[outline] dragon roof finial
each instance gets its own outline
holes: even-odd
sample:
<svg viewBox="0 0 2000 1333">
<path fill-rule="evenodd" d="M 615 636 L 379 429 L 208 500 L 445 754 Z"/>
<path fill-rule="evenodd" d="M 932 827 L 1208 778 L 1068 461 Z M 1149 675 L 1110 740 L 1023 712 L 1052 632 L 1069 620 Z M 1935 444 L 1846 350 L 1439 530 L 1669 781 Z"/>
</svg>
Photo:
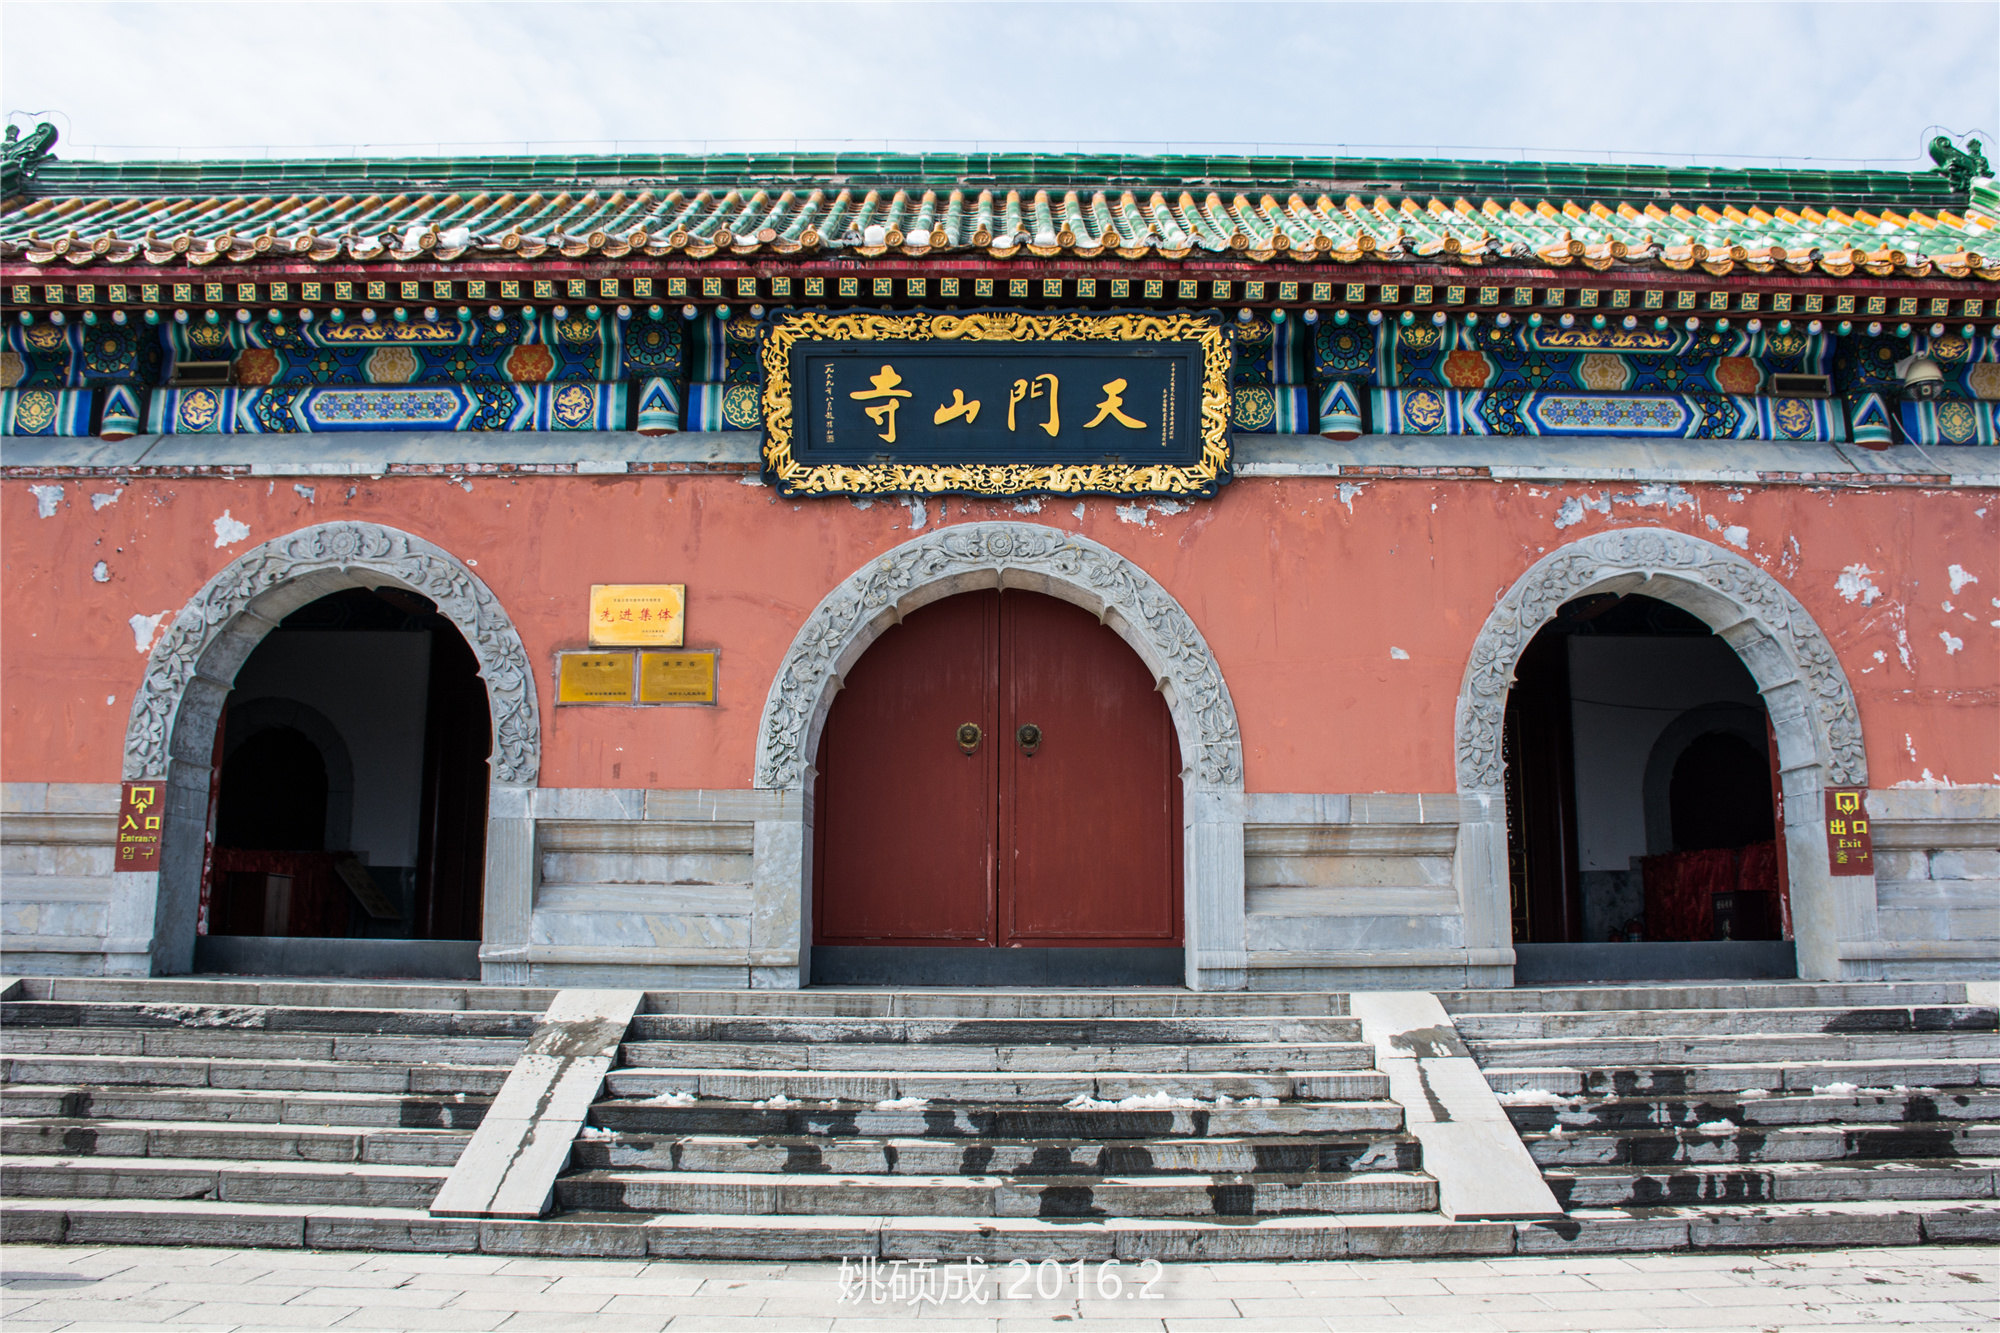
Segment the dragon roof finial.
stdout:
<svg viewBox="0 0 2000 1333">
<path fill-rule="evenodd" d="M 0 196 L 10 195 L 25 187 L 41 163 L 52 156 L 51 149 L 59 137 L 55 125 L 42 121 L 23 139 L 19 126 L 9 124 L 5 131 L 4 153 L 0 155 Z"/>
<path fill-rule="evenodd" d="M 1968 190 L 1973 180 L 1992 176 L 1994 171 L 1983 154 L 1981 140 L 1968 138 L 1962 150 L 1952 144 L 1949 136 L 1941 134 L 1932 139 L 1928 148 L 1929 154 L 1936 165 L 1935 169 L 1943 173 L 1954 190 Z"/>
</svg>

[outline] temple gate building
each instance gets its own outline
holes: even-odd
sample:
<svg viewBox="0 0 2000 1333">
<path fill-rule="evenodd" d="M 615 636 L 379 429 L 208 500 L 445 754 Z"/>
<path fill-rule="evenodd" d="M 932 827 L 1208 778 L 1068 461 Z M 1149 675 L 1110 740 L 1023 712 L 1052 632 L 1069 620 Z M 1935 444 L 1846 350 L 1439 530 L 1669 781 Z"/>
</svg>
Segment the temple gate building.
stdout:
<svg viewBox="0 0 2000 1333">
<path fill-rule="evenodd" d="M 8 144 L 0 222 L 5 579 L 0 625 L 5 969 L 10 973 L 432 976 L 526 985 L 795 989 L 816 984 L 1181 984 L 1201 990 L 1456 988 L 1592 978 L 1936 979 L 1991 976 L 2000 940 L 2000 201 L 1978 145 L 1935 144 L 1932 172 L 1817 172 L 1386 160 L 875 155 L 136 162 L 62 161 L 48 129 Z"/>
</svg>

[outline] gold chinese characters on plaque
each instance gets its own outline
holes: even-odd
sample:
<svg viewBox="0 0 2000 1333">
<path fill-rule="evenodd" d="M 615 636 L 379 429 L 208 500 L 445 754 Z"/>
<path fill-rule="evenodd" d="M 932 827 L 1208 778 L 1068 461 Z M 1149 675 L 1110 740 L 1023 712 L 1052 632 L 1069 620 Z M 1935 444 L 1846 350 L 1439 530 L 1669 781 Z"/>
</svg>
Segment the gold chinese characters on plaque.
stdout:
<svg viewBox="0 0 2000 1333">
<path fill-rule="evenodd" d="M 589 641 L 592 646 L 638 646 L 681 647 L 685 624 L 685 585 L 592 585 L 590 592 Z"/>
<path fill-rule="evenodd" d="M 639 656 L 638 702 L 646 704 L 665 703 L 692 703 L 711 704 L 715 702 L 716 654 L 712 651 L 694 652 L 642 652 Z"/>
</svg>

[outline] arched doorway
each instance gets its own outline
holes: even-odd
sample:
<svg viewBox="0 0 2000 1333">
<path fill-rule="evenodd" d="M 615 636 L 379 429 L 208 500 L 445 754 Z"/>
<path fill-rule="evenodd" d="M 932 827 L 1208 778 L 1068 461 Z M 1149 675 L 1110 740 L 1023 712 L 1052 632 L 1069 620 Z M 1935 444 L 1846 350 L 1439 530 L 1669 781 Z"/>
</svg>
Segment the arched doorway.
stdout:
<svg viewBox="0 0 2000 1333">
<path fill-rule="evenodd" d="M 421 538 L 376 523 L 346 521 L 301 528 L 250 549 L 219 571 L 181 608 L 149 655 L 128 723 L 123 774 L 129 780 L 163 781 L 169 786 L 158 871 L 120 875 L 113 913 L 132 937 L 149 941 L 149 968 L 156 975 L 193 970 L 218 792 L 214 772 L 228 758 L 223 712 L 238 675 L 254 650 L 294 612 L 343 589 L 409 592 L 449 624 L 476 663 L 484 721 L 490 737 L 489 790 L 460 793 L 485 805 L 485 842 L 494 849 L 499 882 L 485 882 L 472 921 L 434 927 L 461 933 L 454 941 L 353 940 L 278 960 L 277 969 L 297 975 L 306 963 L 339 973 L 407 977 L 480 975 L 477 949 L 515 945 L 524 937 L 528 893 L 525 800 L 540 771 L 540 728 L 533 671 L 519 635 L 491 590 L 461 560 Z M 327 719 L 295 701 L 240 702 L 242 730 L 282 723 L 302 733 L 328 764 L 328 836 L 334 838 L 358 798 Z M 486 879 L 475 864 L 466 874 Z"/>
<path fill-rule="evenodd" d="M 221 719 L 197 970 L 266 973 L 368 971 L 370 947 L 356 941 L 457 941 L 458 971 L 476 976 L 491 729 L 477 660 L 454 625 L 425 597 L 393 588 L 345 588 L 295 610 L 253 650 L 237 675 Z M 448 970 L 436 957 L 422 971 Z"/>
<path fill-rule="evenodd" d="M 987 590 L 954 595 L 910 612 L 850 669 L 820 733 L 814 819 L 813 980 L 822 984 L 1120 984 L 1177 982 L 1182 977 L 1180 754 L 1169 710 L 1145 664 L 1096 615 L 1036 592 Z"/>
<path fill-rule="evenodd" d="M 1170 715 L 1184 766 L 1181 771 L 1184 983 L 1194 990 L 1243 989 L 1249 979 L 1245 929 L 1243 759 L 1239 721 L 1222 671 L 1194 619 L 1168 591 L 1131 560 L 1088 538 L 1040 524 L 990 521 L 954 524 L 928 531 L 866 562 L 823 598 L 801 625 L 772 679 L 758 731 L 754 782 L 789 814 L 759 834 L 784 882 L 797 885 L 799 912 L 792 917 L 789 902 L 772 902 L 775 920 L 800 923 L 798 968 L 809 975 L 812 913 L 815 767 L 823 726 L 844 681 L 871 646 L 924 606 L 964 591 L 1038 592 L 1079 607 L 1117 635 L 1144 665 Z M 791 985 L 788 975 L 773 967 L 771 984 Z"/>
<path fill-rule="evenodd" d="M 1771 573 L 1733 552 L 1684 533 L 1658 528 L 1626 528 L 1587 536 L 1550 551 L 1521 574 L 1489 613 L 1472 648 L 1455 712 L 1458 790 L 1465 803 L 1458 851 L 1468 944 L 1516 954 L 1515 981 L 1522 981 L 1521 948 L 1513 946 L 1506 790 L 1506 714 L 1519 666 L 1538 631 L 1566 605 L 1598 593 L 1645 595 L 1686 610 L 1726 642 L 1750 673 L 1769 719 L 1783 795 L 1782 847 L 1799 976 L 1820 979 L 1866 976 L 1865 962 L 1877 931 L 1872 875 L 1831 875 L 1822 813 L 1828 788 L 1865 788 L 1869 775 L 1855 696 L 1832 646 L 1810 614 Z"/>
<path fill-rule="evenodd" d="M 1519 659 L 1506 708 L 1505 740 L 1510 914 L 1519 980 L 1794 975 L 1797 966 L 1786 944 L 1780 792 L 1764 707 L 1754 679 L 1729 644 L 1688 611 L 1647 595 L 1604 592 L 1571 600 L 1539 629 Z"/>
</svg>

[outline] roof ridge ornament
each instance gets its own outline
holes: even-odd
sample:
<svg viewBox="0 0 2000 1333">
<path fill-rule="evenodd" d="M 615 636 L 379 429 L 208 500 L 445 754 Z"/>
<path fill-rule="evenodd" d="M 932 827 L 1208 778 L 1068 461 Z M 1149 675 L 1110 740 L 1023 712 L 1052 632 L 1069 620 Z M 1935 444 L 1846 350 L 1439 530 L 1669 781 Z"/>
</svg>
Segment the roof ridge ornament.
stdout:
<svg viewBox="0 0 2000 1333">
<path fill-rule="evenodd" d="M 1948 135 L 1939 134 L 1930 141 L 1928 151 L 1937 171 L 1942 172 L 1954 190 L 1968 191 L 1976 178 L 1992 178 L 1994 171 L 1983 154 L 1981 141 L 1975 138 L 1967 138 L 1964 149 L 1953 146 Z"/>
<path fill-rule="evenodd" d="M 59 136 L 55 125 L 42 121 L 23 139 L 19 125 L 7 125 L 5 132 L 4 155 L 0 155 L 0 196 L 10 195 L 25 188 L 42 162 L 53 157 L 52 149 Z"/>
</svg>

